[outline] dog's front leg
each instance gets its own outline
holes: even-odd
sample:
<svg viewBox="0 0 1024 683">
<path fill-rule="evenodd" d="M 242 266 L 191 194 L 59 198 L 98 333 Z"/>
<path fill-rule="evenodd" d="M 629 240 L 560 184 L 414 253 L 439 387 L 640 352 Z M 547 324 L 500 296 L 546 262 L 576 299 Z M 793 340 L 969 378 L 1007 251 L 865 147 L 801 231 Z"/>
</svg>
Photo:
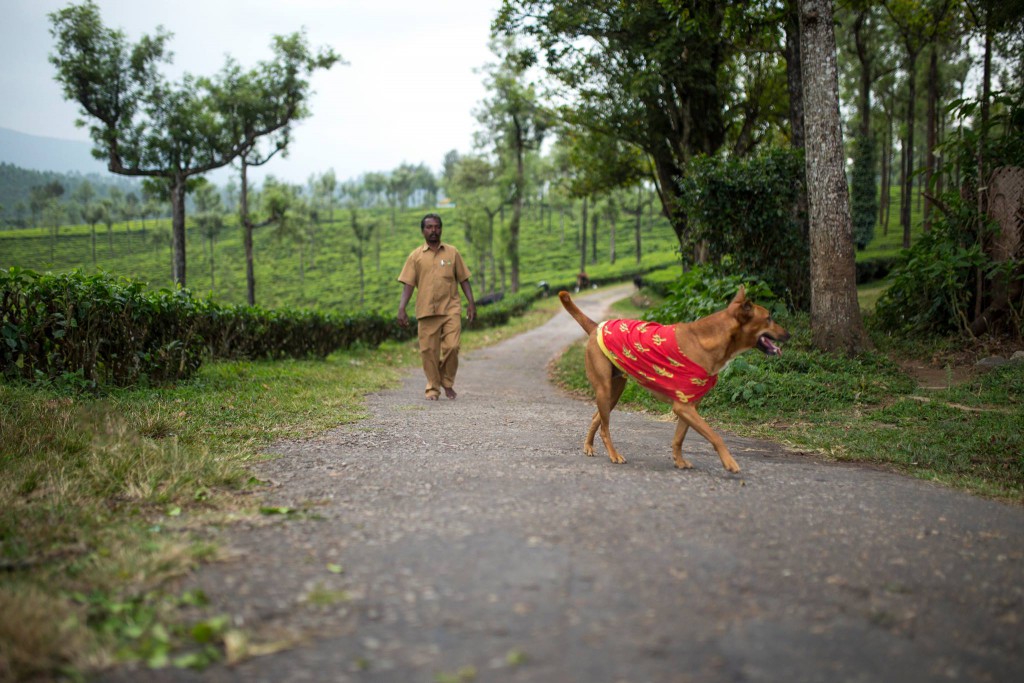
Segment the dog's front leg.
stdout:
<svg viewBox="0 0 1024 683">
<path fill-rule="evenodd" d="M 724 442 L 721 438 L 698 413 L 695 405 L 676 401 L 673 404 L 673 411 L 679 419 L 685 422 L 705 438 L 714 447 L 720 458 L 724 468 L 729 472 L 738 473 L 740 469 Z"/>
<path fill-rule="evenodd" d="M 694 466 L 682 456 L 682 445 L 689 427 L 688 423 L 682 419 L 677 417 L 677 422 L 676 429 L 672 444 L 672 453 L 675 467 L 681 469 L 689 469 Z"/>
</svg>

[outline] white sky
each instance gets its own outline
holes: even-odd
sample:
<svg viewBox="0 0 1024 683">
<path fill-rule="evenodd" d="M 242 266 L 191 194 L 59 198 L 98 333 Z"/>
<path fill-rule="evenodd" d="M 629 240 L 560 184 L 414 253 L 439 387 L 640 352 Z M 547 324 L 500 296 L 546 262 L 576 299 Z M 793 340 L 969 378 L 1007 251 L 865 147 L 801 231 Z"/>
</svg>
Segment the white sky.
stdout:
<svg viewBox="0 0 1024 683">
<path fill-rule="evenodd" d="M 347 63 L 312 76 L 311 117 L 296 125 L 288 159 L 274 158 L 262 171 L 298 184 L 332 168 L 341 181 L 372 171 L 390 171 L 403 163 L 424 164 L 439 173 L 445 153 L 453 149 L 465 154 L 472 150 L 472 136 L 478 125 L 472 113 L 486 96 L 480 67 L 497 59 L 488 49 L 489 27 L 501 0 L 97 0 L 104 26 L 123 30 L 131 43 L 162 25 L 174 35 L 168 44 L 175 57 L 164 73 L 176 79 L 183 71 L 198 75 L 215 75 L 230 54 L 244 69 L 271 58 L 272 35 L 288 34 L 305 28 L 310 47 L 331 46 Z M 74 127 L 78 106 L 63 99 L 48 58 L 54 48 L 47 14 L 70 4 L 67 0 L 0 0 L 0 127 L 45 137 L 89 141 L 86 130 Z"/>
</svg>

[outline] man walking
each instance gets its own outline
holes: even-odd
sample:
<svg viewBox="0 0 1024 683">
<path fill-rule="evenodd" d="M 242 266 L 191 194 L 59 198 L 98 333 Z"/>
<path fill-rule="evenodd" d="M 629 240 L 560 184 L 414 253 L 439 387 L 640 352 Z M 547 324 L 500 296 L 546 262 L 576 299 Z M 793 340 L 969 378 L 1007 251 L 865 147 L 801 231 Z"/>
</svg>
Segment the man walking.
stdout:
<svg viewBox="0 0 1024 683">
<path fill-rule="evenodd" d="M 427 380 L 425 394 L 426 400 L 438 400 L 442 388 L 449 400 L 457 397 L 453 386 L 458 367 L 458 355 L 461 333 L 461 299 L 459 293 L 460 286 L 467 299 L 467 317 L 471 323 L 475 318 L 475 304 L 469 279 L 471 274 L 458 251 L 452 245 L 441 242 L 442 220 L 438 214 L 427 214 L 421 221 L 421 230 L 426 244 L 414 250 L 408 257 L 398 279 L 404 285 L 398 309 L 398 323 L 404 327 L 410 323 L 405 309 L 415 288 L 417 292 L 415 311 L 418 327 L 418 337 L 423 369 Z"/>
</svg>

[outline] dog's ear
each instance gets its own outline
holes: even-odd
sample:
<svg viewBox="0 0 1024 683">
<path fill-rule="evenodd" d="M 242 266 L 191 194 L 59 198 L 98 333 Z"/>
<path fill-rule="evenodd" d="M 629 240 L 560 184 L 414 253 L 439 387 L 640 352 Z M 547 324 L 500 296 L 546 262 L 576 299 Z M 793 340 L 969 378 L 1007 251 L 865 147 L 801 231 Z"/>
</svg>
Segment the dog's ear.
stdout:
<svg viewBox="0 0 1024 683">
<path fill-rule="evenodd" d="M 737 293 L 734 297 L 731 303 L 738 303 L 742 304 L 746 301 L 745 292 L 745 286 L 741 284 Z"/>
</svg>

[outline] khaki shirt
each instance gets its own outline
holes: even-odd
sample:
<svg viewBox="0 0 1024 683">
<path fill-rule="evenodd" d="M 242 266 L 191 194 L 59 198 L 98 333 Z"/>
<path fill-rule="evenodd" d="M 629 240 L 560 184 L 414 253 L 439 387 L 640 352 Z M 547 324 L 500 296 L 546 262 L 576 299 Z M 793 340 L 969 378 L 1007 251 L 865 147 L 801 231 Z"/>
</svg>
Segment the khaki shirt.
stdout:
<svg viewBox="0 0 1024 683">
<path fill-rule="evenodd" d="M 462 305 L 458 287 L 462 282 L 470 278 L 471 274 L 458 251 L 452 246 L 442 242 L 436 254 L 426 245 L 416 248 L 408 257 L 398 279 L 403 284 L 411 285 L 417 289 L 415 316 L 419 318 L 437 315 L 460 313 Z"/>
</svg>

